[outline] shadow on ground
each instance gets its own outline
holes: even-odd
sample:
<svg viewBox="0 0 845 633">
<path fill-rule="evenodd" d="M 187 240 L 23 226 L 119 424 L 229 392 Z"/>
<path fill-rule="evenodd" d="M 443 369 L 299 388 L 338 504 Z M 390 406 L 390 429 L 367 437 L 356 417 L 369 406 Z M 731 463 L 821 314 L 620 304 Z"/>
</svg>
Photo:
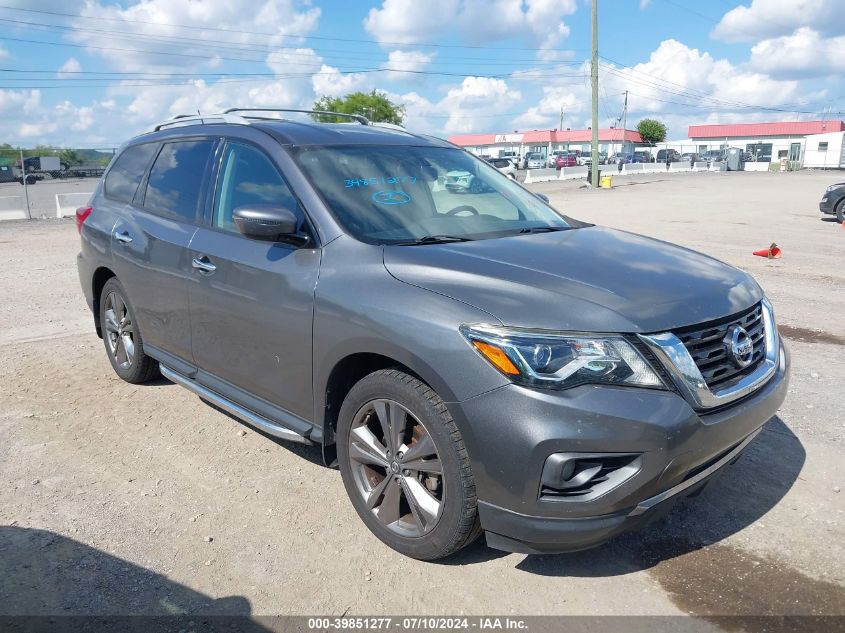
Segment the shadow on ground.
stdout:
<svg viewBox="0 0 845 633">
<path fill-rule="evenodd" d="M 0 630 L 10 633 L 66 633 L 120 631 L 127 633 L 168 633 L 187 630 L 202 631 L 235 630 L 248 633 L 266 633 L 271 631 L 251 617 L 251 605 L 244 596 L 214 598 L 172 581 L 162 575 L 82 543 L 49 531 L 11 526 L 0 526 Z"/>
</svg>

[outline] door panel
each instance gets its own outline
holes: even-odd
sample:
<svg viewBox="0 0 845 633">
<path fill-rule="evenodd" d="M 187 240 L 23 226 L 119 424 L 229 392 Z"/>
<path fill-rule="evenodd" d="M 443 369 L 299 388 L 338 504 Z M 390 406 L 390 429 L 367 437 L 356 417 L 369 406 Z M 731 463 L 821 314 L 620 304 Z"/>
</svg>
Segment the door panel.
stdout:
<svg viewBox="0 0 845 633">
<path fill-rule="evenodd" d="M 199 368 L 232 384 L 306 419 L 313 418 L 311 382 L 311 348 L 313 297 L 320 263 L 320 251 L 316 249 L 296 249 L 291 246 L 251 240 L 237 234 L 200 227 L 191 243 L 192 258 L 203 258 L 216 267 L 212 273 L 193 268 L 189 288 L 192 322 L 192 347 L 194 360 Z"/>
<path fill-rule="evenodd" d="M 262 150 L 246 142 L 228 142 L 224 148 L 212 208 L 210 227 L 199 228 L 191 243 L 192 270 L 188 287 L 192 319 L 192 352 L 199 371 L 198 380 L 215 389 L 213 377 L 202 377 L 205 372 L 306 420 L 313 419 L 311 371 L 313 297 L 319 271 L 320 251 L 314 248 L 296 248 L 289 244 L 249 239 L 240 234 L 232 221 L 233 209 L 244 205 L 271 204 L 288 208 L 305 221 L 298 202 L 275 164 Z"/>
</svg>

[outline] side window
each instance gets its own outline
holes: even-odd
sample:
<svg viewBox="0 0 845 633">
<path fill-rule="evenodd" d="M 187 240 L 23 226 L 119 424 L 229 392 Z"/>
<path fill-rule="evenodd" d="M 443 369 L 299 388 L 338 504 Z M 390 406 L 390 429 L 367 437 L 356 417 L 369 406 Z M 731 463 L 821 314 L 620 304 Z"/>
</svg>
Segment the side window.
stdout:
<svg viewBox="0 0 845 633">
<path fill-rule="evenodd" d="M 148 165 L 158 145 L 157 143 L 146 143 L 127 148 L 117 159 L 109 171 L 104 183 L 104 193 L 107 198 L 121 202 L 131 202 L 139 185 L 142 180 Z"/>
<path fill-rule="evenodd" d="M 182 141 L 164 144 L 151 170 L 144 199 L 144 206 L 154 212 L 188 222 L 196 222 L 198 204 L 203 185 L 205 172 L 209 157 L 214 145 L 212 140 Z"/>
<path fill-rule="evenodd" d="M 236 233 L 237 229 L 233 221 L 233 213 L 236 208 L 248 205 L 271 205 L 284 207 L 298 214 L 298 204 L 288 186 L 276 168 L 267 156 L 259 150 L 251 146 L 237 143 L 227 143 L 216 191 L 214 209 L 214 226 Z"/>
</svg>

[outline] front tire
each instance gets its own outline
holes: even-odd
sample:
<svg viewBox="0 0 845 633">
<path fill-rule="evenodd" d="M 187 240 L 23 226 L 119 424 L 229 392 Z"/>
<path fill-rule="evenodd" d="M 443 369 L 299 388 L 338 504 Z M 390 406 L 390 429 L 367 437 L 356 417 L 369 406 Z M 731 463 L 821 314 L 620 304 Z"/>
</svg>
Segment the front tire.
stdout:
<svg viewBox="0 0 845 633">
<path fill-rule="evenodd" d="M 345 488 L 357 513 L 370 530 L 388 546 L 405 555 L 420 560 L 434 560 L 448 556 L 472 542 L 480 533 L 475 485 L 463 439 L 442 399 L 428 385 L 398 369 L 379 370 L 365 377 L 350 390 L 340 410 L 337 431 L 338 460 Z"/>
<path fill-rule="evenodd" d="M 99 306 L 104 345 L 111 364 L 116 374 L 125 381 L 134 384 L 143 383 L 159 375 L 159 363 L 144 353 L 143 341 L 135 317 L 135 313 L 122 286 L 114 276 L 105 283 L 101 292 Z"/>
<path fill-rule="evenodd" d="M 836 207 L 836 216 L 837 222 L 841 224 L 845 224 L 845 198 L 841 199 Z"/>
</svg>

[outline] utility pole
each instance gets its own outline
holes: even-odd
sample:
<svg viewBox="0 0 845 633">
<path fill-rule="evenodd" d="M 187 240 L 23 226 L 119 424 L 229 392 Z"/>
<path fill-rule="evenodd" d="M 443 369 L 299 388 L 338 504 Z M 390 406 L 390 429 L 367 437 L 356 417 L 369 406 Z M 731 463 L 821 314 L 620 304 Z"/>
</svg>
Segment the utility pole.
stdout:
<svg viewBox="0 0 845 633">
<path fill-rule="evenodd" d="M 625 147 L 626 137 L 627 111 L 628 107 L 628 90 L 626 90 L 624 94 L 625 94 L 623 111 L 622 118 L 622 152 L 627 154 L 626 145 Z"/>
<path fill-rule="evenodd" d="M 591 163 L 592 187 L 597 188 L 599 184 L 599 140 L 598 85 L 598 0 L 592 0 L 592 52 L 591 75 L 592 99 L 592 134 Z"/>
</svg>

